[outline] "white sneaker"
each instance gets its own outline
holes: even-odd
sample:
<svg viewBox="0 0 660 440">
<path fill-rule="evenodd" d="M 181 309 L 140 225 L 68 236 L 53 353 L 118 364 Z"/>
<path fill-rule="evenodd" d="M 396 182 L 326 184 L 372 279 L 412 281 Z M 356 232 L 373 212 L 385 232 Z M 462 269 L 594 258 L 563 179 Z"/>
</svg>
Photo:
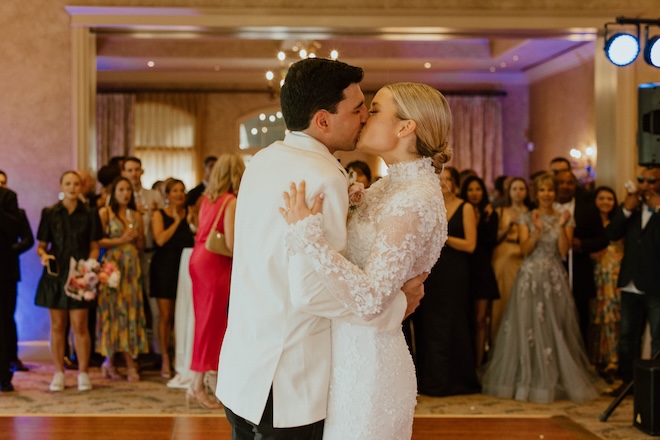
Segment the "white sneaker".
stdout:
<svg viewBox="0 0 660 440">
<path fill-rule="evenodd" d="M 78 376 L 78 390 L 81 391 L 87 391 L 92 389 L 92 385 L 88 374 L 83 372 L 80 372 Z"/>
<path fill-rule="evenodd" d="M 65 377 L 63 372 L 56 372 L 50 384 L 49 389 L 52 392 L 58 392 L 64 390 L 65 386 L 64 377 Z"/>
</svg>

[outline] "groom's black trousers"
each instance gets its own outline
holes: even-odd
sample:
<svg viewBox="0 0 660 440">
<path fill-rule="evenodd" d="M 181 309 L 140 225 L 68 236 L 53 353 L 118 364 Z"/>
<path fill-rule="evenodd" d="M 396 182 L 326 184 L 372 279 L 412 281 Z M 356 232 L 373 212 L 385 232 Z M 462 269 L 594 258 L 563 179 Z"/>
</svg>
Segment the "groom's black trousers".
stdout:
<svg viewBox="0 0 660 440">
<path fill-rule="evenodd" d="M 273 397 L 271 389 L 261 421 L 258 425 L 252 423 L 233 413 L 229 408 L 225 407 L 226 416 L 232 427 L 232 440 L 322 440 L 324 423 L 324 420 L 312 424 L 299 427 L 285 428 L 273 428 Z"/>
</svg>

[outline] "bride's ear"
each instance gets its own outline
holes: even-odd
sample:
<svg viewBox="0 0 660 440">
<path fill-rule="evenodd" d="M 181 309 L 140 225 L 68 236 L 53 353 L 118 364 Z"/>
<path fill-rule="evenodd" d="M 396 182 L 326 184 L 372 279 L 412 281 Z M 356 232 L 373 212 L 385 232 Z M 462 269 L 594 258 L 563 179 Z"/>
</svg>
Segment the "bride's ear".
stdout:
<svg viewBox="0 0 660 440">
<path fill-rule="evenodd" d="M 401 125 L 397 134 L 397 137 L 404 137 L 414 132 L 416 128 L 416 123 L 414 120 L 408 119 L 410 120 L 405 120 L 401 121 Z"/>
</svg>

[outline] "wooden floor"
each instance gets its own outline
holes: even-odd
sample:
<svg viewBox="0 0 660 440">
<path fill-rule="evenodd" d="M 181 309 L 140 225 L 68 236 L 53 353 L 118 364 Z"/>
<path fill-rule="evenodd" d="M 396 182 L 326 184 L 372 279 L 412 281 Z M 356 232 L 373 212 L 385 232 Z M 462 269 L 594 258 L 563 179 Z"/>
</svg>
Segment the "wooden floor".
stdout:
<svg viewBox="0 0 660 440">
<path fill-rule="evenodd" d="M 79 416 L 30 416 L 0 417 L 0 440 L 84 440 L 161 440 L 165 439 L 188 440 L 229 440 L 231 437 L 229 425 L 225 417 L 193 416 L 148 416 Z M 526 439 L 541 440 L 597 440 L 598 437 L 588 432 L 566 417 L 541 418 L 535 417 L 505 418 L 501 417 L 420 417 L 415 419 L 413 440 L 451 439 L 508 440 Z"/>
</svg>

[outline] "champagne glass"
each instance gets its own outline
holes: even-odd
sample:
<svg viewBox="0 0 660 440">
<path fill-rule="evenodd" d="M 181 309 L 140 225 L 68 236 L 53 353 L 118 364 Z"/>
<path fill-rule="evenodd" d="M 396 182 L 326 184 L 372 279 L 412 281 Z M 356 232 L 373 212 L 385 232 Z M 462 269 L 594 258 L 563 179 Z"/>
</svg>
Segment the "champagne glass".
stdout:
<svg viewBox="0 0 660 440">
<path fill-rule="evenodd" d="M 134 227 L 134 221 L 132 212 L 130 208 L 127 208 L 126 210 L 126 214 L 127 226 L 131 229 L 135 228 Z"/>
</svg>

